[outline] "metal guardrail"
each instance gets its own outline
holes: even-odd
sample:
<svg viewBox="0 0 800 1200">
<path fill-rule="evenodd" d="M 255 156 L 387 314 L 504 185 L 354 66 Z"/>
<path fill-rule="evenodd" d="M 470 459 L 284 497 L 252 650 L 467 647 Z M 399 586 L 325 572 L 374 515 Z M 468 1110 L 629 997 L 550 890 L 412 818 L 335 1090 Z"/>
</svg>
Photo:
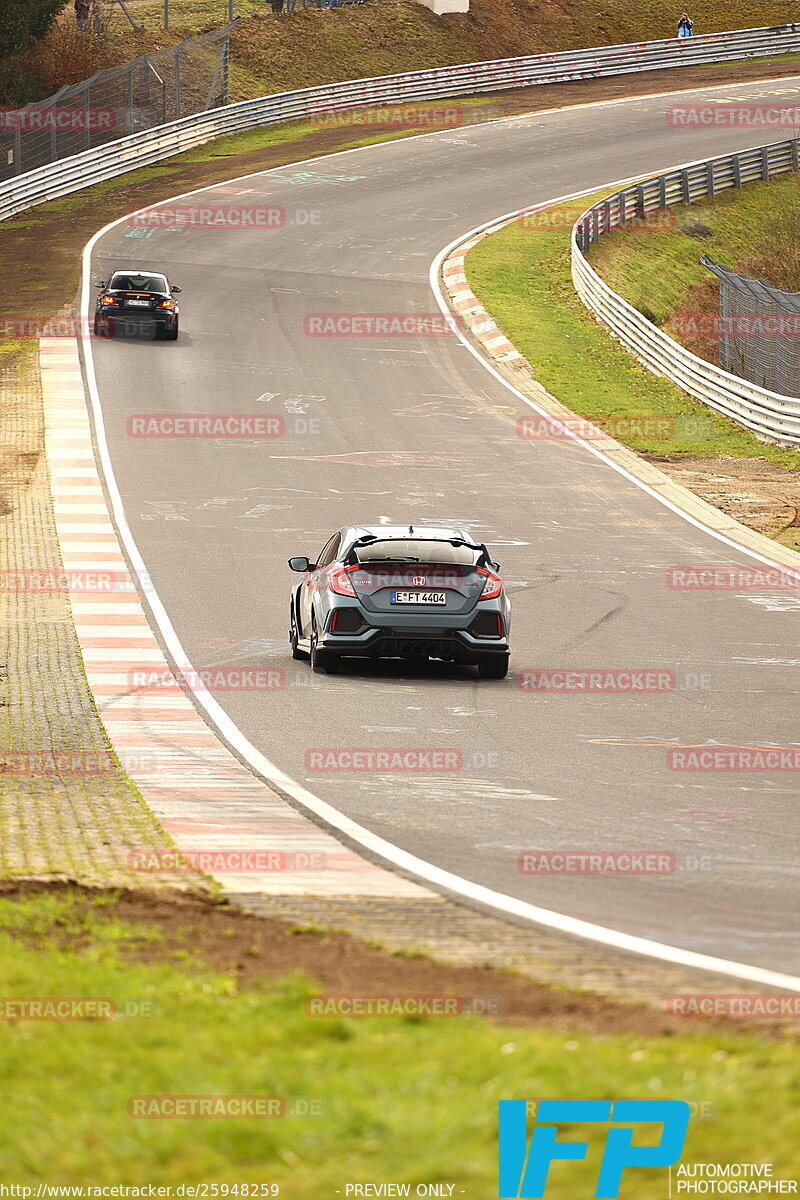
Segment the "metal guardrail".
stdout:
<svg viewBox="0 0 800 1200">
<path fill-rule="evenodd" d="M 553 54 L 467 64 L 391 76 L 345 82 L 267 96 L 216 109 L 161 125 L 46 165 L 0 184 L 0 221 L 36 205 L 202 145 L 211 139 L 258 127 L 349 109 L 431 100 L 533 85 L 607 76 L 800 51 L 800 24 L 787 25 L 732 31 L 680 40 L 673 38 L 636 44 L 583 49 Z"/>
<path fill-rule="evenodd" d="M 609 287 L 587 261 L 584 253 L 603 234 L 674 205 L 711 197 L 722 191 L 798 170 L 800 146 L 797 138 L 699 162 L 627 187 L 592 206 L 574 223 L 572 243 L 572 279 L 582 302 L 606 324 L 614 335 L 652 372 L 667 378 L 692 396 L 764 438 L 786 445 L 800 446 L 800 399 L 773 392 L 747 381 L 699 357 L 675 341 Z"/>
</svg>

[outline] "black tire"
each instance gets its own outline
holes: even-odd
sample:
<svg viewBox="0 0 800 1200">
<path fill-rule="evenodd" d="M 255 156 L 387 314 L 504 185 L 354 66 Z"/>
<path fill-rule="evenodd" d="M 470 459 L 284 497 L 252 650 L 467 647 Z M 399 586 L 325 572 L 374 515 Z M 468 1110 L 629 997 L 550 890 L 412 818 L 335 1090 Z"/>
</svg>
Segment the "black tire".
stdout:
<svg viewBox="0 0 800 1200">
<path fill-rule="evenodd" d="M 98 337 L 108 337 L 113 336 L 113 327 L 108 320 L 99 319 L 95 316 L 94 323 L 94 334 Z"/>
<path fill-rule="evenodd" d="M 173 329 L 164 329 L 163 335 L 164 339 L 173 341 L 178 339 L 179 328 L 177 320 Z"/>
<path fill-rule="evenodd" d="M 324 674 L 333 675 L 338 673 L 341 665 L 341 657 L 329 651 L 319 648 L 317 638 L 316 629 L 312 627 L 310 639 L 310 662 L 312 671 L 317 674 Z"/>
<path fill-rule="evenodd" d="M 307 652 L 299 648 L 298 643 L 298 634 L 294 608 L 294 604 L 290 605 L 290 617 L 289 640 L 293 660 L 306 660 L 310 657 Z"/>
<path fill-rule="evenodd" d="M 481 657 L 478 662 L 478 671 L 480 679 L 502 679 L 507 677 L 509 668 L 509 663 L 510 659 L 508 655 L 498 654 L 492 654 Z"/>
</svg>

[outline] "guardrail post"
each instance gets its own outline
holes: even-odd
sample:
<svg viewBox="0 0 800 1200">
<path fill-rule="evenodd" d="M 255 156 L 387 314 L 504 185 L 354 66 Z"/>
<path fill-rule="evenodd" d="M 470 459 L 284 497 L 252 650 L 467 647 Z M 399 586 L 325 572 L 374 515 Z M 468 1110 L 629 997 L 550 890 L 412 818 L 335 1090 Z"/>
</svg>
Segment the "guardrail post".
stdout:
<svg viewBox="0 0 800 1200">
<path fill-rule="evenodd" d="M 767 181 L 770 177 L 770 169 L 768 147 L 765 146 L 761 148 L 761 158 L 762 180 Z"/>
<path fill-rule="evenodd" d="M 800 169 L 800 158 L 797 138 L 793 138 L 790 143 L 791 147 L 791 169 L 794 173 Z"/>
<path fill-rule="evenodd" d="M 126 125 L 128 134 L 134 133 L 133 122 L 133 62 L 128 67 L 127 75 L 126 100 Z"/>
<path fill-rule="evenodd" d="M 611 230 L 611 209 L 610 202 L 607 200 L 603 202 L 602 212 L 603 210 L 603 232 L 608 234 Z"/>
<path fill-rule="evenodd" d="M 91 97 L 91 90 L 88 86 L 84 93 L 84 113 L 85 119 L 84 140 L 84 149 L 91 149 L 91 138 L 89 112 Z"/>
<path fill-rule="evenodd" d="M 626 192 L 623 190 L 618 193 L 618 223 L 619 227 L 623 228 L 626 226 L 627 216 L 627 197 Z"/>
<path fill-rule="evenodd" d="M 180 48 L 176 47 L 174 58 L 175 62 L 175 113 L 176 119 L 180 119 L 182 114 L 181 109 L 181 88 L 180 65 Z"/>
<path fill-rule="evenodd" d="M 636 214 L 634 215 L 644 219 L 645 215 L 645 192 L 643 183 L 636 185 Z"/>
<path fill-rule="evenodd" d="M 732 156 L 732 163 L 734 183 L 734 187 L 738 190 L 742 188 L 741 167 L 740 157 L 738 153 Z"/>
<path fill-rule="evenodd" d="M 666 176 L 661 176 L 658 182 L 659 186 L 658 191 L 658 204 L 659 210 L 667 209 L 667 197 L 666 193 L 667 185 L 667 180 Z"/>
<path fill-rule="evenodd" d="M 707 194 L 710 198 L 714 198 L 715 192 L 714 165 L 713 161 L 707 162 L 707 185 L 706 183 Z"/>
<path fill-rule="evenodd" d="M 691 203 L 691 193 L 688 169 L 684 168 L 680 173 L 682 189 L 683 202 L 687 204 Z"/>
</svg>

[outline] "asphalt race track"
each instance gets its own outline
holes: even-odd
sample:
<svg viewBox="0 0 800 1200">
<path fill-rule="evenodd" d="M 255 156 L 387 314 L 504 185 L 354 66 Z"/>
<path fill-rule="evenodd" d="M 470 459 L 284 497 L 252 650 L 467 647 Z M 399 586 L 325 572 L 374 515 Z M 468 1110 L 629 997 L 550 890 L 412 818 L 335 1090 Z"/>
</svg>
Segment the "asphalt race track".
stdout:
<svg viewBox="0 0 800 1200">
<path fill-rule="evenodd" d="M 96 243 L 91 273 L 98 278 L 132 263 L 162 270 L 183 288 L 179 342 L 95 341 L 94 362 L 112 461 L 131 529 L 160 597 L 194 667 L 283 667 L 287 685 L 279 691 L 218 691 L 215 696 L 248 739 L 292 778 L 375 833 L 429 862 L 506 894 L 627 933 L 756 966 L 797 972 L 800 958 L 788 914 L 798 911 L 797 775 L 782 773 L 679 773 L 667 767 L 667 749 L 691 744 L 798 746 L 797 679 L 800 603 L 790 592 L 674 591 L 665 582 L 670 565 L 753 563 L 672 512 L 580 446 L 518 438 L 515 420 L 530 413 L 455 337 L 309 336 L 308 314 L 436 312 L 427 274 L 442 247 L 478 224 L 525 205 L 789 135 L 742 128 L 681 129 L 668 126 L 663 97 L 580 108 L 449 131 L 266 172 L 179 203 L 282 205 L 289 219 L 282 229 L 156 228 L 146 238 L 129 222 L 112 227 Z M 512 672 L 504 682 L 479 682 L 472 668 L 349 663 L 338 677 L 313 676 L 305 663 L 291 661 L 286 643 L 291 554 L 315 555 L 338 525 L 377 521 L 462 524 L 495 549 L 514 604 Z M 520 851 L 566 849 L 659 850 L 677 855 L 674 873 L 651 877 L 528 876 L 516 869 Z M 675 691 L 635 695 L 549 695 L 519 690 L 516 672 L 535 667 L 675 670 Z M 137 413 L 201 413 L 283 415 L 287 435 L 272 439 L 147 439 L 128 436 L 125 419 Z M 310 771 L 305 756 L 318 747 L 436 747 L 460 749 L 464 766 L 451 773 L 384 774 Z M 681 100 L 800 95 L 800 78 L 682 95 Z"/>
</svg>

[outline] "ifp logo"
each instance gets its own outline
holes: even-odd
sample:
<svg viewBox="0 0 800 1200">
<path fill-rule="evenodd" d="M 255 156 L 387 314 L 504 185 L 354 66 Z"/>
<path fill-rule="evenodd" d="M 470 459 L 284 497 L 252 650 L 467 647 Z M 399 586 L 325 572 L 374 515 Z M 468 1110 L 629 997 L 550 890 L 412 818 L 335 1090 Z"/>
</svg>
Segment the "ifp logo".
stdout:
<svg viewBox="0 0 800 1200">
<path fill-rule="evenodd" d="M 682 1153 L 690 1115 L 690 1105 L 683 1100 L 543 1100 L 538 1102 L 530 1145 L 527 1136 L 527 1103 L 524 1099 L 499 1101 L 499 1198 L 539 1198 L 544 1196 L 551 1162 L 561 1160 L 583 1160 L 587 1156 L 588 1142 L 557 1140 L 558 1126 L 565 1123 L 604 1123 L 613 1125 L 607 1132 L 594 1197 L 617 1198 L 624 1170 L 628 1167 L 666 1167 L 677 1163 Z M 640 1124 L 657 1124 L 661 1126 L 661 1137 L 655 1144 L 633 1145 L 634 1127 Z"/>
</svg>

